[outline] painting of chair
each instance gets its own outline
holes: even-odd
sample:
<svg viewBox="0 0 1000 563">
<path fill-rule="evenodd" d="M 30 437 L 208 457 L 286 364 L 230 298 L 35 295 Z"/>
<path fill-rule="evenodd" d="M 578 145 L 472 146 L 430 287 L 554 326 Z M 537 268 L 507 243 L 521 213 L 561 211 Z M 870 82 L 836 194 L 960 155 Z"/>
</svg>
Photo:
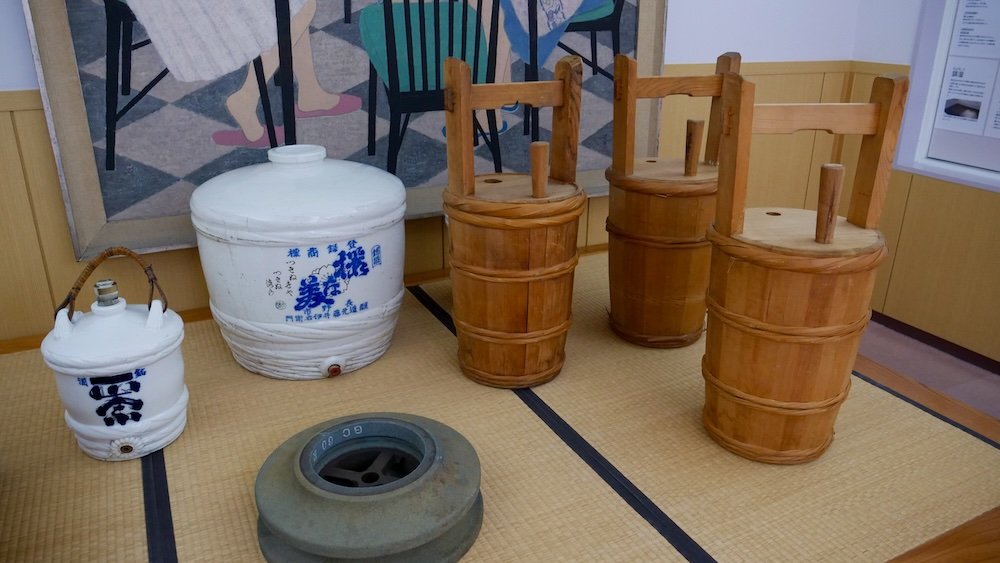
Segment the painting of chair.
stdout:
<svg viewBox="0 0 1000 563">
<path fill-rule="evenodd" d="M 600 67 L 597 58 L 597 31 L 607 31 L 611 33 L 613 56 L 621 53 L 620 29 L 622 12 L 624 7 L 625 0 L 607 0 L 598 4 L 581 4 L 582 11 L 574 15 L 563 32 L 575 32 L 590 33 L 590 60 L 560 40 L 556 45 L 572 55 L 578 56 L 591 67 L 593 76 L 599 74 L 613 80 L 613 75 Z M 525 63 L 525 81 L 538 81 L 540 65 L 545 61 L 539 61 L 538 32 L 538 0 L 528 0 L 528 59 Z M 539 130 L 537 122 L 537 110 L 525 105 L 523 109 L 523 132 L 526 136 L 530 131 L 533 142 L 539 140 Z"/>
<path fill-rule="evenodd" d="M 377 92 L 380 83 L 385 86 L 390 116 L 386 170 L 395 174 L 401 144 L 412 114 L 443 110 L 445 106 L 443 69 L 445 58 L 454 57 L 470 65 L 474 84 L 494 82 L 499 10 L 499 2 L 485 2 L 481 0 L 459 0 L 399 1 L 384 0 L 361 10 L 359 20 L 361 38 L 370 59 L 368 141 L 368 155 L 375 155 L 375 135 Z M 496 112 L 492 109 L 487 112 L 486 125 L 476 120 L 474 135 L 476 139 L 482 138 L 489 147 L 497 173 L 501 168 Z M 484 4 L 490 12 L 484 15 Z"/>
<path fill-rule="evenodd" d="M 570 54 L 581 56 L 584 63 L 591 65 L 592 75 L 601 74 L 613 79 L 612 75 L 600 66 L 597 59 L 597 33 L 602 31 L 611 32 L 612 52 L 615 57 L 621 53 L 620 27 L 621 17 L 625 0 L 608 0 L 599 6 L 576 15 L 570 22 L 565 32 L 573 32 L 588 33 L 590 37 L 590 59 L 584 57 L 561 41 L 557 45 Z"/>
<path fill-rule="evenodd" d="M 164 68 L 119 109 L 119 89 L 121 96 L 130 96 L 132 92 L 132 51 L 151 45 L 151 39 L 133 40 L 134 27 L 138 20 L 126 2 L 122 0 L 104 0 L 106 23 L 105 84 L 105 128 L 106 146 L 105 169 L 112 172 L 116 166 L 117 123 L 150 92 L 170 71 Z M 260 96 L 262 100 L 266 129 L 271 147 L 277 146 L 277 139 L 261 57 L 257 56 L 253 61 Z M 289 27 L 287 14 L 278 24 L 279 32 Z M 283 88 L 282 99 L 292 97 Z M 294 144 L 294 138 L 286 134 L 286 139 L 290 144 Z M 289 52 L 289 61 L 283 66 L 290 69 L 291 65 Z M 280 2 L 287 12 L 288 4 Z M 278 72 L 275 77 L 275 82 L 279 82 Z"/>
</svg>

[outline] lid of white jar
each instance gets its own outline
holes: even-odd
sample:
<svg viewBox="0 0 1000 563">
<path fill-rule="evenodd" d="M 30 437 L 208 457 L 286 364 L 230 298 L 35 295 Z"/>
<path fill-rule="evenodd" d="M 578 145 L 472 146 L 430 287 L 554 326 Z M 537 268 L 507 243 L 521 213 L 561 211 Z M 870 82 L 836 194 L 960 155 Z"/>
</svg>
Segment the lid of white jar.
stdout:
<svg viewBox="0 0 1000 563">
<path fill-rule="evenodd" d="M 80 377 L 95 375 L 115 374 L 151 364 L 174 351 L 183 339 L 183 323 L 178 314 L 168 308 L 165 312 L 160 300 L 153 300 L 150 307 L 143 305 L 129 305 L 120 297 L 114 304 L 102 306 L 94 302 L 89 313 L 76 312 L 70 321 L 66 309 L 57 312 L 54 328 L 41 343 L 41 353 L 46 363 L 57 372 Z"/>
<path fill-rule="evenodd" d="M 322 241 L 353 237 L 391 225 L 401 220 L 405 211 L 405 188 L 397 177 L 375 167 L 355 162 L 326 159 L 326 148 L 315 145 L 289 145 L 270 149 L 268 153 L 269 162 L 226 172 L 204 183 L 194 191 L 190 203 L 193 224 L 199 233 L 227 241 L 272 244 L 300 243 L 312 240 Z"/>
</svg>

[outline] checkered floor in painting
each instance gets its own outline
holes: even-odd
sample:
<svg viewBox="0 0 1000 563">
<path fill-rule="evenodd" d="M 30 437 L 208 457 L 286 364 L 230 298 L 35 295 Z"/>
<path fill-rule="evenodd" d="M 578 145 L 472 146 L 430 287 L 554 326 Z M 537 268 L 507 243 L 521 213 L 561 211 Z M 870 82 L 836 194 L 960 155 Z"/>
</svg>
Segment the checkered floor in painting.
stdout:
<svg viewBox="0 0 1000 563">
<path fill-rule="evenodd" d="M 168 75 L 117 124 L 116 170 L 105 171 L 105 24 L 102 0 L 66 0 L 93 145 L 107 215 L 111 221 L 187 214 L 190 194 L 201 183 L 225 171 L 266 160 L 266 150 L 218 145 L 212 140 L 212 132 L 237 128 L 223 102 L 242 85 L 247 73 L 243 68 L 214 81 L 183 83 Z M 358 111 L 335 117 L 301 118 L 296 121 L 298 142 L 325 145 L 329 157 L 362 162 L 385 168 L 388 140 L 388 108 L 384 92 L 380 87 L 376 109 L 376 155 L 367 155 L 368 84 L 369 66 L 358 28 L 358 12 L 375 0 L 352 1 L 352 23 L 343 22 L 343 1 L 320 0 L 310 30 L 316 73 L 323 88 L 332 93 L 345 93 L 360 97 L 364 103 Z M 443 135 L 444 115 L 441 111 L 412 115 L 400 150 L 397 172 L 407 187 L 446 184 L 446 147 Z M 578 165 L 580 169 L 601 169 L 608 166 L 611 143 L 612 81 L 585 68 L 584 73 Z M 502 113 L 509 129 L 501 137 L 503 166 L 506 171 L 527 172 L 528 137 L 522 135 L 522 113 Z M 146 47 L 133 52 L 133 95 L 164 68 L 154 48 Z M 635 44 L 636 12 L 634 0 L 627 0 L 621 24 L 623 49 L 631 53 Z M 609 32 L 598 33 L 598 60 L 609 72 L 613 67 Z M 568 33 L 561 40 L 579 53 L 590 53 L 590 40 L 588 34 Z M 476 150 L 477 173 L 494 169 L 487 147 L 481 144 Z M 540 80 L 551 79 L 554 63 L 566 53 L 557 48 L 544 65 Z M 270 89 L 276 122 L 281 123 L 280 96 L 272 84 Z M 543 109 L 540 121 L 542 139 L 547 139 L 551 114 Z M 519 60 L 512 65 L 512 81 L 523 80 L 523 63 Z M 119 109 L 129 101 L 129 96 L 119 97 Z M 145 36 L 137 26 L 135 41 Z"/>
</svg>

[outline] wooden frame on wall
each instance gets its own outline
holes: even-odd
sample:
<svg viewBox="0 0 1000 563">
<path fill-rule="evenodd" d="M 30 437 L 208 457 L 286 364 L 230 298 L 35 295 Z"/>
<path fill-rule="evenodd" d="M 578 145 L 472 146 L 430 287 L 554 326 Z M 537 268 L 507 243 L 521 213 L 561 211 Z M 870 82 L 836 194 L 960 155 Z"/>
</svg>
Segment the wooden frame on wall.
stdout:
<svg viewBox="0 0 1000 563">
<path fill-rule="evenodd" d="M 194 246 L 194 234 L 189 217 L 181 216 L 110 222 L 105 214 L 82 94 L 82 89 L 73 49 L 65 4 L 60 1 L 22 0 L 45 112 L 76 257 L 82 260 L 96 255 L 109 246 L 122 245 L 149 252 Z"/>
<path fill-rule="evenodd" d="M 105 211 L 88 121 L 65 2 L 48 0 L 22 0 L 47 122 L 54 153 L 75 256 L 81 260 L 97 255 L 106 247 L 122 245 L 144 253 L 191 247 L 195 246 L 195 236 L 189 215 L 180 215 L 110 221 Z M 641 74 L 658 75 L 662 70 L 666 0 L 636 1 L 640 15 L 637 19 L 636 53 Z M 654 154 L 657 146 L 658 106 L 655 102 L 637 108 L 636 154 Z M 439 198 L 430 196 L 440 194 L 440 186 L 407 189 L 409 202 L 420 202 L 409 210 L 407 218 L 440 214 Z M 602 170 L 584 176 L 599 179 L 589 190 L 592 194 L 606 192 Z"/>
</svg>

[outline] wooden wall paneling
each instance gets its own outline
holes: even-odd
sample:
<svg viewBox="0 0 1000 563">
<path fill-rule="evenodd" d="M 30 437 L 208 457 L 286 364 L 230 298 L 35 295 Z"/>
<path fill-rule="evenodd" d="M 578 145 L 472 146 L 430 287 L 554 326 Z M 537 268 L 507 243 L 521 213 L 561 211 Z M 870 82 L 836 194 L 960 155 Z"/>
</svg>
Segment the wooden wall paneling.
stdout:
<svg viewBox="0 0 1000 563">
<path fill-rule="evenodd" d="M 674 95 L 664 98 L 661 102 L 661 125 L 659 138 L 660 148 L 659 156 L 680 158 L 684 156 L 685 149 L 686 123 L 689 119 L 709 121 L 711 98 Z M 708 136 L 704 136 L 703 141 L 699 149 L 700 161 L 704 155 L 704 146 Z"/>
<path fill-rule="evenodd" d="M 0 295 L 0 340 L 4 340 L 48 332 L 52 326 L 52 306 L 49 295 L 47 278 L 39 242 L 38 232 L 27 191 L 22 162 L 22 149 L 18 146 L 13 112 L 1 111 L 0 116 L 0 193 L 3 203 L 0 208 L 0 262 L 3 266 L 3 289 Z"/>
<path fill-rule="evenodd" d="M 75 260 L 57 172 L 43 112 L 35 110 L 16 113 L 14 117 L 24 165 L 27 190 L 31 200 L 36 224 L 44 227 L 39 229 L 39 240 L 51 291 L 50 307 L 61 302 L 85 265 Z M 176 311 L 208 307 L 208 296 L 196 248 L 148 254 L 144 258 L 153 265 L 159 280 L 169 299 L 169 306 Z M 115 259 L 105 262 L 94 274 L 93 281 L 108 276 L 117 280 L 126 300 L 133 303 L 144 303 L 148 298 L 148 286 L 144 273 L 130 260 Z M 83 302 L 89 306 L 89 298 Z M 85 295 L 89 290 L 84 288 Z"/>
<path fill-rule="evenodd" d="M 816 209 L 817 203 L 820 171 L 823 164 L 840 162 L 842 140 L 833 134 L 817 131 L 814 137 L 813 148 L 809 170 L 809 176 L 804 204 L 805 209 Z M 836 103 L 843 102 L 849 93 L 849 77 L 847 73 L 841 72 L 828 72 L 824 74 L 819 102 L 826 103 Z M 850 187 L 845 180 L 844 191 L 848 191 Z M 843 216 L 846 212 L 846 206 L 839 214 Z M 847 201 L 842 194 L 841 201 Z"/>
<path fill-rule="evenodd" d="M 887 196 L 883 208 L 879 228 L 886 240 L 888 255 L 879 267 L 873 292 L 871 305 L 874 310 L 884 312 L 885 302 L 895 261 L 905 214 L 907 201 L 913 176 L 904 172 L 894 171 L 891 178 Z M 841 209 L 842 216 L 846 209 L 846 201 Z"/>
<path fill-rule="evenodd" d="M 419 273 L 444 270 L 445 264 L 445 247 L 446 241 L 442 217 L 430 217 L 421 219 L 410 220 L 405 222 L 405 244 L 404 275 L 413 275 Z"/>
<path fill-rule="evenodd" d="M 847 102 L 867 102 L 871 99 L 872 89 L 875 80 L 879 75 L 906 74 L 906 67 L 900 72 L 899 65 L 883 65 L 884 68 L 879 68 L 871 63 L 858 63 L 857 67 L 861 70 L 857 70 L 852 74 L 851 89 Z M 847 166 L 851 184 L 844 183 L 853 187 L 853 179 L 856 172 L 862 138 L 858 136 L 851 136 L 845 143 L 844 159 Z M 841 214 L 846 216 L 848 211 L 850 196 L 851 194 L 845 191 L 841 200 Z M 887 194 L 887 200 L 891 195 Z"/>
<path fill-rule="evenodd" d="M 857 169 L 857 164 L 862 138 L 858 135 L 843 135 L 842 158 L 841 162 L 845 167 L 844 191 L 842 194 L 839 212 L 842 216 L 846 216 L 849 198 L 852 190 L 854 177 Z M 849 94 L 845 102 L 868 102 L 876 74 L 872 73 L 856 73 L 852 75 Z"/>
<path fill-rule="evenodd" d="M 40 92 L 39 90 L 19 90 L 17 91 L 0 91 L 0 111 L 6 111 L 10 112 L 41 109 L 43 108 Z"/>
<path fill-rule="evenodd" d="M 801 132 L 790 136 L 757 135 L 753 144 L 748 206 L 770 205 L 802 208 L 807 201 L 815 202 L 819 165 L 829 161 L 834 141 L 831 135 L 824 133 Z M 742 63 L 742 70 L 747 79 L 756 84 L 756 103 L 805 102 L 838 102 L 843 100 L 850 67 L 849 61 Z M 660 156 L 679 157 L 683 155 L 684 143 L 684 126 L 687 119 L 701 119 L 708 114 L 709 103 L 705 99 L 674 96 L 665 99 L 661 109 Z M 706 64 L 667 65 L 662 74 L 668 76 L 706 75 L 714 72 L 714 65 Z M 817 175 L 812 177 L 812 167 Z"/>
<path fill-rule="evenodd" d="M 1000 194 L 915 175 L 911 182 L 895 260 L 883 311 L 888 316 L 936 335 L 994 359 L 1000 358 L 1000 275 L 1000 238 L 998 228 L 1000 213 Z"/>
<path fill-rule="evenodd" d="M 683 96 L 677 95 L 668 97 L 660 101 L 659 157 L 678 157 L 684 157 L 686 120 L 693 119 L 709 120 L 710 98 Z M 661 75 L 668 76 L 706 76 L 715 73 L 715 64 L 704 64 L 667 65 Z M 704 143 L 703 141 L 700 154 L 704 155 Z"/>
<path fill-rule="evenodd" d="M 589 198 L 587 212 L 586 216 L 580 218 L 582 222 L 586 217 L 587 229 L 586 247 L 591 247 L 608 244 L 608 234 L 606 230 L 606 222 L 608 215 L 608 196 L 602 196 Z"/>
<path fill-rule="evenodd" d="M 839 214 L 846 217 L 860 143 L 860 136 L 837 136 L 817 131 L 810 169 L 809 187 L 804 206 L 809 209 L 816 209 L 819 173 L 820 167 L 827 162 L 846 162 L 847 174 L 839 204 Z M 891 272 L 909 188 L 910 174 L 895 172 L 885 204 L 880 228 L 885 236 L 889 253 L 879 268 L 872 299 L 872 309 L 882 312 Z M 863 75 L 858 81 L 852 73 L 838 72 L 829 72 L 824 75 L 823 89 L 820 101 L 825 103 L 867 101 L 875 75 L 871 73 Z"/>
<path fill-rule="evenodd" d="M 816 133 L 812 131 L 800 131 L 790 135 L 754 135 L 752 142 L 748 184 L 747 207 L 771 206 L 801 208 L 805 206 L 810 177 L 815 137 Z M 822 96 L 824 73 L 807 73 L 784 75 L 755 75 L 747 73 L 746 77 L 756 85 L 756 103 L 819 102 Z"/>
<path fill-rule="evenodd" d="M 872 299 L 872 309 L 883 312 L 898 245 L 912 175 L 896 171 L 893 175 L 883 209 L 883 214 L 879 227 L 885 237 L 889 254 L 879 268 Z M 847 89 L 843 102 L 868 102 L 874 80 L 878 75 L 894 72 L 900 72 L 901 68 L 894 65 L 879 66 L 866 63 L 859 66 L 844 85 Z M 846 216 L 862 138 L 856 135 L 842 137 L 839 159 L 846 166 L 846 175 L 839 210 L 840 215 Z"/>
</svg>

